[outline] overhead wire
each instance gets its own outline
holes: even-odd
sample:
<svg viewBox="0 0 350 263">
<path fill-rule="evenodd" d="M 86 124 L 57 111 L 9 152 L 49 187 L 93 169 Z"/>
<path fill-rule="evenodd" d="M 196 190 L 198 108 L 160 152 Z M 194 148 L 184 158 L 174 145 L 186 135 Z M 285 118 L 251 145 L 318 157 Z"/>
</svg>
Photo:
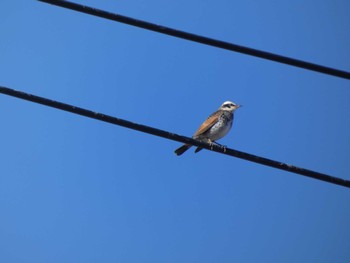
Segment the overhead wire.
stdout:
<svg viewBox="0 0 350 263">
<path fill-rule="evenodd" d="M 95 119 L 164 138 L 201 147 L 212 151 L 264 165 L 297 174 L 345 187 L 350 188 L 350 181 L 325 174 L 302 168 L 292 165 L 232 149 L 195 140 L 191 138 L 148 126 L 135 123 L 111 116 L 67 104 L 23 92 L 0 86 L 0 93 L 26 100 L 83 116 Z M 350 72 L 340 70 L 328 67 L 267 52 L 222 41 L 162 26 L 120 15 L 66 1 L 58 0 L 37 0 L 84 13 L 108 19 L 176 37 L 208 45 L 253 56 L 302 68 L 347 79 L 350 79 Z"/>
<path fill-rule="evenodd" d="M 171 140 L 198 146 L 222 154 L 242 159 L 282 170 L 301 175 L 345 187 L 350 188 L 350 181 L 325 174 L 302 168 L 292 165 L 262 157 L 236 150 L 200 141 L 187 137 L 152 127 L 132 122 L 97 112 L 53 100 L 16 90 L 1 86 L 0 87 L 0 93 L 47 106 L 83 116 L 105 122 L 146 133 Z"/>
<path fill-rule="evenodd" d="M 58 0 L 37 0 L 39 1 L 62 7 L 95 16 L 134 26 L 141 28 L 176 37 L 219 48 L 227 50 L 241 53 L 289 65 L 313 71 L 346 79 L 350 79 L 350 72 L 320 65 L 313 63 L 280 55 L 243 46 L 199 35 L 186 32 L 136 19 L 129 17 L 82 5 L 68 1 Z"/>
</svg>

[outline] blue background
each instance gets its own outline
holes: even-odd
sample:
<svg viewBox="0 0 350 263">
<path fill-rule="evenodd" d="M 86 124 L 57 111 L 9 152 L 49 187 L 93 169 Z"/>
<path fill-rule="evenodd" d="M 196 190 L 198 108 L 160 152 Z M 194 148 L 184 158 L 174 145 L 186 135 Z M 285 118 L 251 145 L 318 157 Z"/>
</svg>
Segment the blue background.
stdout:
<svg viewBox="0 0 350 263">
<path fill-rule="evenodd" d="M 192 149 L 179 158 L 173 152 L 180 144 L 175 142 L 6 96 L 0 95 L 1 128 L 0 173 L 0 262 L 315 262 L 350 262 L 350 189 L 207 151 L 194 154 Z M 191 136 L 205 118 L 228 99 L 245 106 L 236 112 L 233 129 L 221 142 L 229 147 L 350 180 L 350 84 L 347 80 L 190 42 L 34 1 L 13 0 L 0 2 L 0 84 L 5 86 L 184 135 Z M 349 0 L 241 1 L 184 1 L 140 1 L 77 1 L 77 2 L 113 12 L 186 31 L 275 53 L 350 71 L 350 4 Z"/>
</svg>

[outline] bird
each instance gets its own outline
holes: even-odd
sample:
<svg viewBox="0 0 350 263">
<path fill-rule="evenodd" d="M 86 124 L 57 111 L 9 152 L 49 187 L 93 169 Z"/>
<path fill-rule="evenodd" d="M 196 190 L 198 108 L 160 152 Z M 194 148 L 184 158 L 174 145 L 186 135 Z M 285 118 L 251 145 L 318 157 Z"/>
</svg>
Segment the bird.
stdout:
<svg viewBox="0 0 350 263">
<path fill-rule="evenodd" d="M 243 106 L 230 101 L 225 101 L 218 110 L 213 113 L 205 120 L 192 137 L 193 139 L 205 142 L 212 144 L 226 135 L 230 130 L 232 126 L 234 117 L 234 113 L 238 108 Z M 189 144 L 185 144 L 175 150 L 175 154 L 178 156 L 182 155 L 187 150 L 193 146 Z M 197 153 L 204 148 L 197 147 L 194 153 Z"/>
</svg>

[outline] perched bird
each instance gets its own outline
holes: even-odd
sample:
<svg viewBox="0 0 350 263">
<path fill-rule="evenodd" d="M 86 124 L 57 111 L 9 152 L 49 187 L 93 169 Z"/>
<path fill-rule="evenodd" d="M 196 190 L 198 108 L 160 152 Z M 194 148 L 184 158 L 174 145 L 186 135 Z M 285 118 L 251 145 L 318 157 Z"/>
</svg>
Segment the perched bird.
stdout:
<svg viewBox="0 0 350 263">
<path fill-rule="evenodd" d="M 237 109 L 242 106 L 229 101 L 225 101 L 219 109 L 208 117 L 199 128 L 192 137 L 194 139 L 207 142 L 212 143 L 220 139 L 226 135 L 229 131 L 231 129 L 234 117 L 233 113 Z M 179 148 L 175 150 L 175 154 L 179 156 L 189 149 L 189 148 L 193 146 L 189 144 L 185 144 Z M 198 146 L 194 153 L 196 153 L 203 149 Z"/>
</svg>

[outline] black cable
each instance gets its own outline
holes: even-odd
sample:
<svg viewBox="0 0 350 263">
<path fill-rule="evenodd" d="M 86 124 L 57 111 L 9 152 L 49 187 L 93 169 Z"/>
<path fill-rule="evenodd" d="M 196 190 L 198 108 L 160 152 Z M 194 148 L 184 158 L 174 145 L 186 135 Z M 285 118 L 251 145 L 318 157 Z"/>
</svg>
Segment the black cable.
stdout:
<svg viewBox="0 0 350 263">
<path fill-rule="evenodd" d="M 250 48 L 202 36 L 185 32 L 167 27 L 150 23 L 148 22 L 108 12 L 98 9 L 66 1 L 58 0 L 37 0 L 43 2 L 44 2 L 73 10 L 103 18 L 119 22 L 157 32 L 192 41 L 220 48 L 245 54 L 281 63 L 318 72 L 343 78 L 350 79 L 350 72 L 348 72 L 308 62 L 287 57 L 271 53 Z"/>
<path fill-rule="evenodd" d="M 0 86 L 0 93 L 37 103 L 62 110 L 87 117 L 110 123 L 157 136 L 172 140 L 197 146 L 223 154 L 239 158 L 260 164 L 291 172 L 327 182 L 350 188 L 350 181 L 320 173 L 298 167 L 284 163 L 246 153 L 228 148 L 224 148 L 195 140 L 191 138 L 179 135 L 173 133 L 147 126 L 135 123 L 125 120 L 103 114 L 67 104 L 41 97 L 15 90 Z"/>
</svg>

